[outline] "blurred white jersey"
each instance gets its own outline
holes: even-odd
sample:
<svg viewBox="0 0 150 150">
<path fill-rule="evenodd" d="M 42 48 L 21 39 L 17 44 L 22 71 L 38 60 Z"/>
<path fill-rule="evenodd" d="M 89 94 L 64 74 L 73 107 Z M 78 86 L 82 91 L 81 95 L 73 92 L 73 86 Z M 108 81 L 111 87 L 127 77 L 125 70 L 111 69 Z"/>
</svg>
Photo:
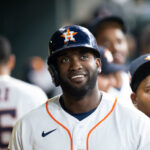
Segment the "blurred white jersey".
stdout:
<svg viewBox="0 0 150 150">
<path fill-rule="evenodd" d="M 45 104 L 34 110 L 19 120 L 13 130 L 12 137 L 9 144 L 9 150 L 150 150 L 150 121 L 148 117 L 141 112 L 135 109 L 130 109 L 124 106 L 118 102 L 113 96 L 103 93 L 102 99 L 95 111 L 84 119 L 80 121 L 71 115 L 66 112 L 61 106 L 59 102 L 59 96 L 56 97 L 50 100 Z"/>
<path fill-rule="evenodd" d="M 113 87 L 109 89 L 108 93 L 113 94 L 111 95 L 117 96 L 122 104 L 128 107 L 134 108 L 134 106 L 130 97 L 130 96 L 132 92 L 130 85 L 129 77 L 127 73 L 126 72 L 122 72 L 121 76 L 122 78 L 122 84 L 121 89 L 117 90 L 119 89 L 113 88 Z"/>
<path fill-rule="evenodd" d="M 20 80 L 13 78 L 9 76 L 5 75 L 6 76 L 0 76 L 0 150 L 6 149 L 8 145 L 8 144 L 12 129 L 18 119 L 33 109 L 42 104 L 45 102 L 46 102 L 47 98 L 46 94 L 38 87 L 24 82 Z"/>
</svg>

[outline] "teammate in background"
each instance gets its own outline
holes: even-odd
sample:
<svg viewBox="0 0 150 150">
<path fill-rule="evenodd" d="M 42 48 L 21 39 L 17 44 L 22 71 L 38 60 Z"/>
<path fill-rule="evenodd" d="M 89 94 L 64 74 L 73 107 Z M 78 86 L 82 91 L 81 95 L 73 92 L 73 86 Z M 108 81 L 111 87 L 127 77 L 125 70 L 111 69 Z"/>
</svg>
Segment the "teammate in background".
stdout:
<svg viewBox="0 0 150 150">
<path fill-rule="evenodd" d="M 110 88 L 115 87 L 117 85 L 117 81 L 115 77 L 117 75 L 115 74 L 123 70 L 124 70 L 124 66 L 122 65 L 117 64 L 113 63 L 113 57 L 111 53 L 108 49 L 101 46 L 99 47 L 100 53 L 100 57 L 102 65 L 102 70 L 100 74 L 99 72 L 98 79 L 98 84 L 99 90 L 101 90 L 107 92 L 108 92 Z"/>
<path fill-rule="evenodd" d="M 116 16 L 113 16 L 109 15 L 111 16 L 100 17 L 94 20 L 91 25 L 91 30 L 95 36 L 97 41 L 98 45 L 108 48 L 111 52 L 113 56 L 113 62 L 117 64 L 120 64 L 125 65 L 128 55 L 128 46 L 125 34 L 126 29 L 125 25 L 123 21 L 120 17 Z M 130 100 L 130 95 L 132 91 L 129 84 L 129 78 L 127 72 L 123 71 L 119 72 L 117 72 L 115 77 L 117 81 L 117 85 L 113 88 L 111 88 L 108 92 L 119 97 L 121 97 L 122 102 L 123 100 L 122 97 L 124 97 L 126 101 L 123 102 L 125 104 L 132 105 L 131 98 Z"/>
<path fill-rule="evenodd" d="M 20 120 L 16 125 L 13 131 L 12 137 L 9 144 L 9 150 L 58 150 L 62 149 L 67 150 L 111 150 L 119 150 L 123 149 L 130 150 L 149 150 L 150 146 L 150 121 L 148 117 L 136 109 L 130 109 L 120 104 L 115 97 L 98 90 L 98 73 L 100 73 L 101 69 L 100 53 L 94 36 L 86 28 L 75 25 L 70 26 L 66 26 L 56 31 L 52 36 L 49 43 L 49 56 L 48 60 L 49 70 L 56 86 L 60 85 L 63 91 L 62 95 L 56 96 L 37 109 L 31 112 Z"/>
<path fill-rule="evenodd" d="M 22 81 L 14 78 L 10 76 L 11 72 L 14 67 L 15 63 L 15 57 L 11 52 L 11 46 L 9 42 L 5 37 L 1 36 L 0 37 L 0 150 L 6 150 L 8 146 L 8 144 L 12 129 L 18 119 L 22 117 L 25 114 L 38 106 L 43 103 L 47 100 L 47 97 L 45 93 L 39 88 L 35 86 L 33 86 Z"/>
<path fill-rule="evenodd" d="M 91 30 L 95 36 L 98 44 L 98 45 L 102 46 L 101 45 L 109 49 L 112 53 L 114 59 L 114 63 L 121 64 L 125 64 L 127 60 L 129 52 L 128 51 L 128 47 L 127 40 L 125 34 L 126 30 L 127 30 L 123 21 L 120 17 L 116 16 L 108 15 L 109 16 L 100 17 L 96 18 L 92 23 L 91 26 Z"/>
<path fill-rule="evenodd" d="M 141 56 L 137 58 L 132 62 L 130 67 L 131 79 L 131 85 L 130 83 L 133 93 L 131 94 L 131 98 L 133 103 L 137 108 L 143 112 L 149 117 L 150 117 L 150 53 Z"/>
<path fill-rule="evenodd" d="M 61 93 L 61 88 L 59 87 L 56 88 L 52 82 L 52 80 L 47 69 L 48 68 L 47 63 L 47 62 L 43 60 L 40 56 L 33 56 L 31 57 L 30 57 L 24 65 L 23 70 L 23 77 L 22 79 L 26 82 L 30 82 L 28 83 L 34 84 L 40 87 L 41 88 L 42 88 L 49 98 L 53 97 Z"/>
</svg>

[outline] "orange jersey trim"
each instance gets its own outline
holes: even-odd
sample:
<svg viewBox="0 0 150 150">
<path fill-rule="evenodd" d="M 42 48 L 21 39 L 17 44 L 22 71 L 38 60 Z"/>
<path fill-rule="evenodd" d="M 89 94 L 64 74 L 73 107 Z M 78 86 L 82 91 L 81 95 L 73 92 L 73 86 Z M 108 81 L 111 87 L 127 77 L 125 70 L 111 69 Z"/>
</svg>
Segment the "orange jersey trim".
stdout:
<svg viewBox="0 0 150 150">
<path fill-rule="evenodd" d="M 86 142 L 87 150 L 89 150 L 89 143 L 88 145 L 89 141 L 89 137 L 93 130 L 105 120 L 113 111 L 115 107 L 117 102 L 117 98 L 116 98 L 114 103 L 111 109 L 105 117 L 101 120 L 89 131 Z"/>
<path fill-rule="evenodd" d="M 52 119 L 58 124 L 66 130 L 69 136 L 71 144 L 71 150 L 73 150 L 73 142 L 71 134 L 68 128 L 66 127 L 54 118 L 50 112 L 48 108 L 48 100 L 46 103 L 46 108 L 47 112 Z"/>
<path fill-rule="evenodd" d="M 116 98 L 114 103 L 111 109 L 105 117 L 101 120 L 89 131 L 86 142 L 87 150 L 89 150 L 89 144 L 88 146 L 89 138 L 89 137 L 93 130 L 105 120 L 113 111 L 115 107 L 117 102 L 117 98 Z M 62 124 L 53 117 L 48 108 L 48 100 L 46 103 L 46 110 L 50 117 L 58 124 L 64 128 L 67 132 L 69 136 L 71 144 L 71 150 L 73 150 L 73 140 L 70 132 L 69 129 Z"/>
</svg>

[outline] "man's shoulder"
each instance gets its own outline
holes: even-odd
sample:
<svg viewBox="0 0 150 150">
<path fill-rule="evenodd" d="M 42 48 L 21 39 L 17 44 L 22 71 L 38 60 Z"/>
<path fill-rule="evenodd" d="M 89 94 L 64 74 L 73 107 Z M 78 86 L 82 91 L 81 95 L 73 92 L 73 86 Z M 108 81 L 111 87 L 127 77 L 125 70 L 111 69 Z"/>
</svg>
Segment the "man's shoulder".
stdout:
<svg viewBox="0 0 150 150">
<path fill-rule="evenodd" d="M 134 105 L 130 106 L 124 105 L 121 101 L 120 103 L 119 97 L 116 105 L 116 108 L 115 108 L 118 115 L 120 115 L 120 118 L 124 119 L 123 118 L 125 119 L 123 120 L 130 120 L 132 123 L 132 121 L 138 123 L 143 124 L 141 123 L 147 122 L 150 126 L 150 119 L 142 112 L 137 109 Z"/>
<path fill-rule="evenodd" d="M 107 103 L 111 105 L 116 101 L 118 101 L 118 97 L 113 95 L 113 94 L 108 93 L 104 92 L 102 92 L 102 96 L 103 102 L 104 100 L 106 104 Z"/>
<path fill-rule="evenodd" d="M 6 75 L 2 76 L 0 76 L 0 87 L 2 88 L 6 88 L 10 89 L 11 92 L 15 94 L 16 93 L 19 95 L 42 95 L 44 98 L 47 97 L 44 91 L 39 87 L 35 85 L 33 85 L 29 83 L 23 81 L 19 79 Z"/>
<path fill-rule="evenodd" d="M 48 99 L 48 101 L 36 108 L 27 114 L 21 119 L 24 120 L 32 120 L 33 122 L 33 118 L 38 119 L 40 115 L 42 118 L 42 116 L 47 115 L 47 108 L 50 107 L 54 109 L 52 110 L 54 110 L 61 105 L 59 103 L 59 97 L 61 96 L 57 95 L 59 96 L 56 96 L 50 99 Z"/>
<path fill-rule="evenodd" d="M 59 99 L 60 99 L 60 95 L 57 95 L 53 97 L 46 102 L 51 105 L 51 104 L 55 104 L 60 106 Z"/>
<path fill-rule="evenodd" d="M 32 84 L 31 84 L 19 79 L 11 77 L 10 79 L 12 83 L 15 83 L 14 86 L 19 87 L 33 89 L 40 90 L 42 89 L 37 86 Z"/>
<path fill-rule="evenodd" d="M 18 95 L 20 92 L 20 95 L 25 95 L 25 97 L 30 96 L 28 97 L 38 98 L 47 99 L 46 93 L 39 87 L 35 85 L 22 81 L 22 80 L 11 77 L 10 79 L 10 83 L 14 90 L 16 90 L 16 93 L 18 90 Z"/>
<path fill-rule="evenodd" d="M 140 120 L 148 120 L 149 123 L 150 119 L 143 113 L 133 106 L 131 107 L 127 106 L 120 102 L 119 98 L 121 97 L 116 97 L 108 93 L 103 93 L 103 98 L 106 104 L 109 105 L 113 105 L 115 102 L 116 100 L 116 106 L 115 104 L 114 110 L 118 116 L 122 117 L 126 117 L 124 119 L 126 118 L 135 120 L 139 121 Z"/>
</svg>

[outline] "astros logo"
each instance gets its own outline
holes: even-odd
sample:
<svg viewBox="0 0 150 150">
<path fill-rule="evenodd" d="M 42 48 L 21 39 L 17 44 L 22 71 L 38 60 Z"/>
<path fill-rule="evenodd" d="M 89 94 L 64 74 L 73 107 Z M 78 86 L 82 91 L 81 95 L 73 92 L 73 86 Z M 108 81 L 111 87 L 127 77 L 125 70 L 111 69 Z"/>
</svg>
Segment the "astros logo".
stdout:
<svg viewBox="0 0 150 150">
<path fill-rule="evenodd" d="M 145 60 L 149 60 L 150 62 L 150 55 L 146 57 L 145 56 Z"/>
<path fill-rule="evenodd" d="M 77 33 L 78 32 L 70 31 L 68 28 L 67 31 L 60 36 L 65 38 L 64 43 L 68 43 L 66 42 L 71 41 L 75 42 L 74 34 L 75 36 Z"/>
</svg>

